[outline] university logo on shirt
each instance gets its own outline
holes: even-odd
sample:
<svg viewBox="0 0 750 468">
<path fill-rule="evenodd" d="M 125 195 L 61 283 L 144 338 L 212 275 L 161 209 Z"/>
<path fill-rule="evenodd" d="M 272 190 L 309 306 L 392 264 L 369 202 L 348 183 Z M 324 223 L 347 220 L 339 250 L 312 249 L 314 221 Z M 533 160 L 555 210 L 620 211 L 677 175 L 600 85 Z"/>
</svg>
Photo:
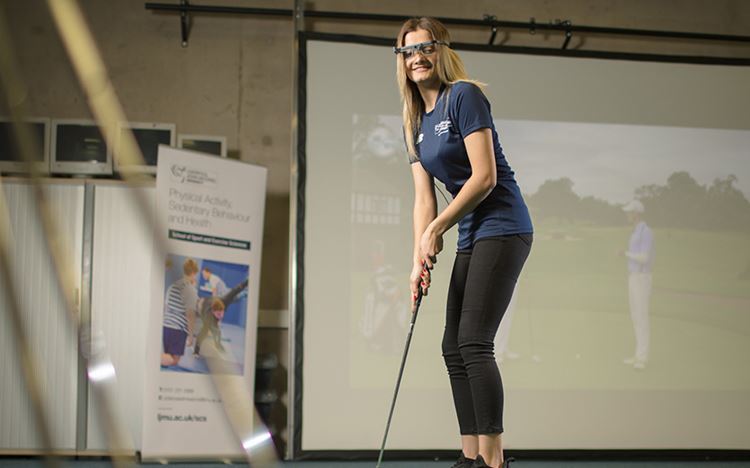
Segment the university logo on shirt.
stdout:
<svg viewBox="0 0 750 468">
<path fill-rule="evenodd" d="M 439 136 L 444 134 L 447 133 L 452 126 L 452 122 L 449 120 L 444 120 L 435 125 L 435 136 Z"/>
</svg>

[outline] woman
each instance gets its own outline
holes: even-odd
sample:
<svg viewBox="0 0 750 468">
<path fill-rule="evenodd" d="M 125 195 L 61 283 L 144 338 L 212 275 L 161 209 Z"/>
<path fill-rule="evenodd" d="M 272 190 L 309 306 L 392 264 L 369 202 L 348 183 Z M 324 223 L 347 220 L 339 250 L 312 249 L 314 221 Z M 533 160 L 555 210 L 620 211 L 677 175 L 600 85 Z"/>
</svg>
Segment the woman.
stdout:
<svg viewBox="0 0 750 468">
<path fill-rule="evenodd" d="M 413 269 L 409 280 L 413 301 L 420 286 L 425 294 L 430 286 L 430 273 L 443 246 L 442 235 L 458 222 L 458 244 L 448 292 L 446 322 L 442 350 L 448 371 L 461 434 L 462 454 L 454 467 L 494 467 L 507 466 L 502 450 L 503 388 L 494 355 L 494 338 L 509 302 L 519 274 L 530 250 L 532 238 L 532 224 L 524 201 L 500 146 L 490 112 L 490 106 L 476 81 L 469 80 L 459 57 L 450 47 L 449 33 L 439 21 L 431 18 L 413 18 L 404 23 L 397 39 L 397 75 L 403 106 L 404 134 L 415 186 Z M 438 215 L 433 176 L 443 182 L 453 198 L 447 207 Z"/>
</svg>

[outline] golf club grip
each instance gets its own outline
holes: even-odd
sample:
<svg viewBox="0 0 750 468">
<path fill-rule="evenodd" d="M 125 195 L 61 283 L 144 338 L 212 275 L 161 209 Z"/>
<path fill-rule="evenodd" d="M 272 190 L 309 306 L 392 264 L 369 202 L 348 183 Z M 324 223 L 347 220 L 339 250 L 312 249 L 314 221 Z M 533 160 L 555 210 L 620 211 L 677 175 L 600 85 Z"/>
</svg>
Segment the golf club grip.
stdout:
<svg viewBox="0 0 750 468">
<path fill-rule="evenodd" d="M 417 297 L 415 301 L 414 309 L 412 315 L 410 323 L 411 327 L 416 321 L 416 319 L 423 296 L 423 291 L 421 286 L 418 287 Z"/>
</svg>

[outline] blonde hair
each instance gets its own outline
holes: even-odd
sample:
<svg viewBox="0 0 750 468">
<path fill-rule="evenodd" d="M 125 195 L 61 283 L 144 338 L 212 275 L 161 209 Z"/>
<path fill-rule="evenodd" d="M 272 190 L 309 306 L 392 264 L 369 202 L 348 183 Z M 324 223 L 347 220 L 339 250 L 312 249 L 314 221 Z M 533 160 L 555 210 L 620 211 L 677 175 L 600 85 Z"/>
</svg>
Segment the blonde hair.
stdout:
<svg viewBox="0 0 750 468">
<path fill-rule="evenodd" d="M 424 102 L 415 83 L 408 78 L 405 60 L 401 54 L 397 54 L 397 78 L 401 99 L 403 103 L 403 126 L 406 145 L 410 159 L 417 160 L 418 156 L 416 151 L 415 136 L 420 128 L 422 115 L 425 111 Z M 484 83 L 469 79 L 461 59 L 456 52 L 446 45 L 437 46 L 438 59 L 436 70 L 439 81 L 448 88 L 444 94 L 446 100 L 450 91 L 450 86 L 461 81 L 467 81 L 483 87 Z M 408 19 L 402 26 L 397 36 L 396 47 L 403 47 L 405 38 L 408 33 L 420 30 L 428 31 L 434 40 L 450 44 L 450 35 L 446 27 L 437 19 L 429 17 L 421 17 Z"/>
<path fill-rule="evenodd" d="M 188 276 L 197 273 L 199 269 L 198 266 L 197 262 L 193 259 L 191 258 L 187 258 L 189 259 L 186 259 L 183 265 L 183 270 L 184 274 Z"/>
<path fill-rule="evenodd" d="M 218 298 L 214 298 L 211 304 L 211 309 L 212 311 L 225 310 L 225 306 L 224 302 L 220 299 Z"/>
</svg>

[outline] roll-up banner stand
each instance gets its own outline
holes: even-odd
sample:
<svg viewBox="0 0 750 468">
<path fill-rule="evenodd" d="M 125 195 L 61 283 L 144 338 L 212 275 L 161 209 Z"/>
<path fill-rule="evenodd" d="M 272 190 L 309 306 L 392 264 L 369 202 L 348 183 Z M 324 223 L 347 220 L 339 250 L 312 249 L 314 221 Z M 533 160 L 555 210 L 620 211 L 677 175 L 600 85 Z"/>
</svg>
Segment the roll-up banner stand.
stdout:
<svg viewBox="0 0 750 468">
<path fill-rule="evenodd" d="M 266 184 L 266 168 L 164 146 L 159 146 L 156 190 L 158 226 L 155 236 L 166 248 L 166 252 L 157 252 L 152 263 L 151 308 L 149 321 L 144 399 L 142 454 L 143 460 L 225 459 L 242 457 L 241 446 L 232 432 L 210 374 L 208 362 L 221 362 L 222 381 L 227 379 L 246 388 L 248 401 L 253 401 L 258 308 L 258 296 Z"/>
</svg>

